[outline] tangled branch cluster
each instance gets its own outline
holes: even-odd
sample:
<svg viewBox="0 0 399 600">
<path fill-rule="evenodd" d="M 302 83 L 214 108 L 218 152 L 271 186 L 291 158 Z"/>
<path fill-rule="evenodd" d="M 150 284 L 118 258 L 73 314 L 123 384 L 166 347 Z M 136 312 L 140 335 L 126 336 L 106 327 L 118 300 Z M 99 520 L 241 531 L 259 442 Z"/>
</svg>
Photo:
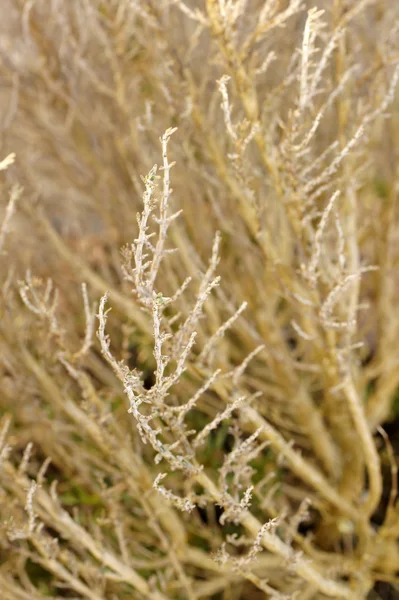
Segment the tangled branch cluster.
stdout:
<svg viewBox="0 0 399 600">
<path fill-rule="evenodd" d="M 0 231 L 1 301 L 0 339 L 1 423 L 0 446 L 0 586 L 5 600 L 39 600 L 43 598 L 186 600 L 372 598 L 399 587 L 397 486 L 399 357 L 397 347 L 399 319 L 396 296 L 399 289 L 398 142 L 398 6 L 377 0 L 322 0 L 316 8 L 311 0 L 137 0 L 15 1 L 0 26 L 1 112 L 1 194 L 5 199 Z"/>
</svg>

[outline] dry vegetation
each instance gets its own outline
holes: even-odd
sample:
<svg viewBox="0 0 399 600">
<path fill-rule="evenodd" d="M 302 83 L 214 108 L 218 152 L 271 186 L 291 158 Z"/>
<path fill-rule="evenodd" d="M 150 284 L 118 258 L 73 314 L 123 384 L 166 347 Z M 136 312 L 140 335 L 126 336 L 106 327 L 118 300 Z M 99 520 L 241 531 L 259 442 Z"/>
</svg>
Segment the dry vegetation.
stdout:
<svg viewBox="0 0 399 600">
<path fill-rule="evenodd" d="M 399 598 L 399 508 L 396 504 L 399 445 L 399 237 L 398 188 L 399 109 L 396 91 L 399 74 L 399 3 L 390 0 L 294 0 L 2 0 L 0 32 L 0 182 L 3 213 L 1 217 L 0 376 L 1 385 L 0 572 L 1 600 L 77 599 L 82 600 L 154 600 L 361 599 Z"/>
</svg>

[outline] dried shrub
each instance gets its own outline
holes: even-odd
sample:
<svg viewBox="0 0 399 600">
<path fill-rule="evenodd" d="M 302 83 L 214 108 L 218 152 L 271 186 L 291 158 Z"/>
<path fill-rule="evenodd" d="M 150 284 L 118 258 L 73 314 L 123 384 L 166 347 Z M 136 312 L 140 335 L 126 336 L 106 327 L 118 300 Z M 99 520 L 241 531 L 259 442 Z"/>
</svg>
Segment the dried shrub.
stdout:
<svg viewBox="0 0 399 600">
<path fill-rule="evenodd" d="M 5 17 L 0 26 L 1 93 L 1 188 L 4 210 L 0 230 L 2 288 L 0 345 L 2 433 L 0 438 L 1 556 L 0 582 L 5 600 L 37 600 L 45 597 L 119 600 L 123 598 L 168 599 L 344 598 L 354 600 L 378 597 L 384 585 L 397 592 L 399 573 L 397 487 L 399 357 L 398 353 L 399 227 L 397 194 L 399 6 L 380 0 L 318 2 L 295 0 L 107 0 L 3 0 Z"/>
</svg>

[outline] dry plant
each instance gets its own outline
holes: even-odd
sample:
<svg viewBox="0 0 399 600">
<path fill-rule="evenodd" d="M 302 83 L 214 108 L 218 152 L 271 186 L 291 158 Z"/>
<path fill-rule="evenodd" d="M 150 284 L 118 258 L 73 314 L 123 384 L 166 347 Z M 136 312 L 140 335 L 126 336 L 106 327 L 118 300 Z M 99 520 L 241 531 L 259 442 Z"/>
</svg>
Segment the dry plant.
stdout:
<svg viewBox="0 0 399 600">
<path fill-rule="evenodd" d="M 396 92 L 399 75 L 399 4 L 384 0 L 236 0 L 3 0 L 0 30 L 1 108 L 0 183 L 4 209 L 0 222 L 1 303 L 0 356 L 1 399 L 0 470 L 0 587 L 3 600 L 76 599 L 100 600 L 145 599 L 154 600 L 361 599 L 394 598 L 399 589 L 399 515 L 397 501 L 399 438 L 399 325 L 398 104 Z"/>
</svg>

